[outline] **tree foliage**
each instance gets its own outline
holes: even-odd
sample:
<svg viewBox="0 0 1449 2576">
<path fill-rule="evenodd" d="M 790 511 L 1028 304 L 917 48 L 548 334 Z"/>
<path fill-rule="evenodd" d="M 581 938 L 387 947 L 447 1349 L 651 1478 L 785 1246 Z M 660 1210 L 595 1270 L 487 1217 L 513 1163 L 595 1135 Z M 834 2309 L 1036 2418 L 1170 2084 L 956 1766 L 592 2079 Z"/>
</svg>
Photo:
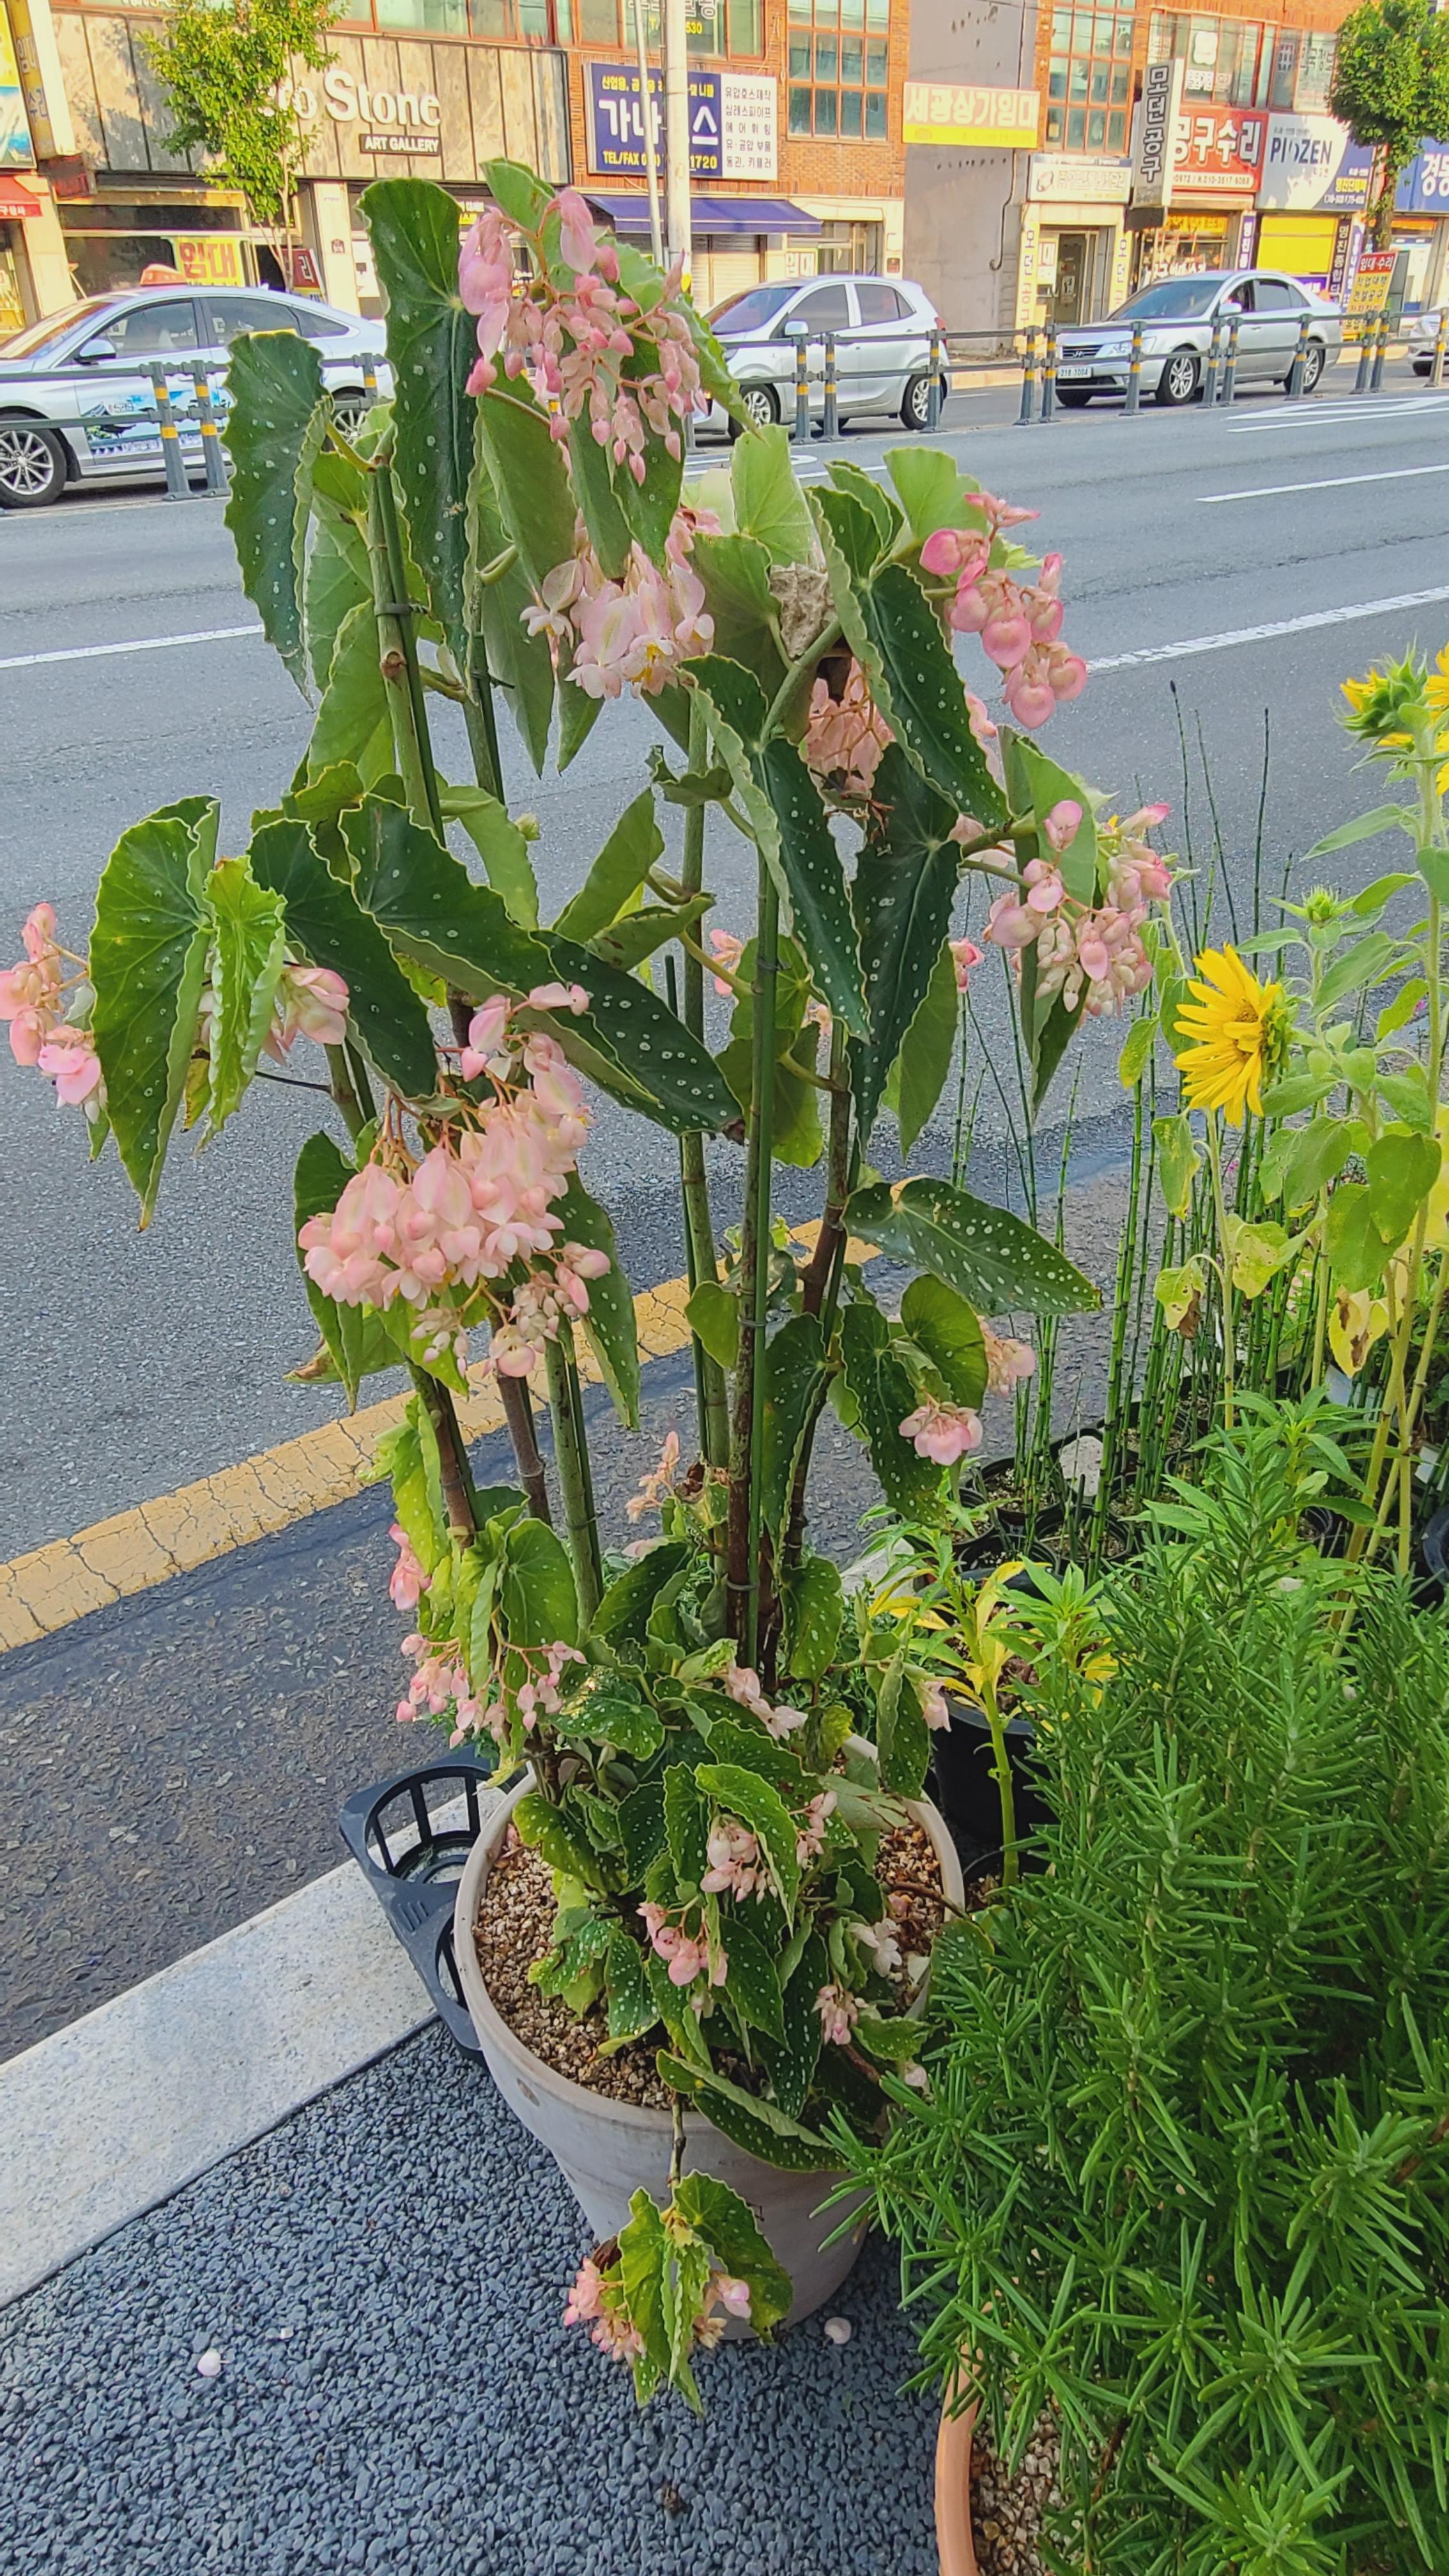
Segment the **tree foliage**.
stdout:
<svg viewBox="0 0 1449 2576">
<path fill-rule="evenodd" d="M 290 82 L 297 65 L 320 71 L 331 59 L 324 36 L 336 12 L 336 0 L 202 0 L 170 0 L 159 30 L 145 39 L 175 120 L 167 141 L 173 150 L 204 155 L 220 179 L 242 191 L 257 222 L 278 226 L 289 223 L 298 173 L 307 150 L 308 132 L 291 99 Z"/>
<path fill-rule="evenodd" d="M 963 2368 L 1006 2450 L 1020 2449 L 1044 2406 L 1055 2409 L 1062 2435 L 1060 2564 L 1121 2576 L 1421 2576 L 1442 2568 L 1449 2515 L 1449 2306 L 1449 1625 L 1385 1575 L 1366 1578 L 1345 1632 L 1341 1568 L 1299 1541 L 1299 1514 L 1322 1486 L 1321 1435 L 1301 1415 L 1255 1421 L 1208 1457 L 1205 1492 L 1183 1488 L 1166 1536 L 1115 1586 L 1112 1677 L 1043 1664 L 1026 1691 L 1055 1815 L 1043 1858 L 1009 1903 L 938 1943 L 931 1992 L 948 2034 L 925 2058 L 932 2088 L 881 2147 L 850 2150 L 897 2236 L 930 2370 L 948 2384 Z"/>
<path fill-rule="evenodd" d="M 1362 0 L 1340 30 L 1330 100 L 1331 112 L 1349 126 L 1354 142 L 1378 153 L 1373 235 L 1380 247 L 1388 245 L 1398 177 L 1426 141 L 1449 132 L 1449 17 L 1437 12 L 1434 0 Z"/>
</svg>

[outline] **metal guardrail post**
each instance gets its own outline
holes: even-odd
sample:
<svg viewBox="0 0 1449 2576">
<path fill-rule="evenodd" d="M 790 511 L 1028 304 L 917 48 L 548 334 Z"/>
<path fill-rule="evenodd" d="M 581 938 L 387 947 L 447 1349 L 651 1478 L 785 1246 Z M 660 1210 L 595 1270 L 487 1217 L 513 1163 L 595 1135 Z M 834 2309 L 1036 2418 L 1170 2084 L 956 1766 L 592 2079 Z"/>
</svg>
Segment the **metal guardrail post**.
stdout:
<svg viewBox="0 0 1449 2576">
<path fill-rule="evenodd" d="M 1223 405 L 1231 405 L 1235 399 L 1240 327 L 1240 317 L 1236 313 L 1229 318 L 1225 365 L 1219 400 Z"/>
<path fill-rule="evenodd" d="M 1046 323 L 1041 385 L 1040 421 L 1044 426 L 1054 418 L 1056 407 L 1057 328 L 1054 320 Z"/>
<path fill-rule="evenodd" d="M 939 331 L 933 328 L 929 346 L 929 378 L 927 412 L 927 432 L 934 432 L 938 426 L 942 407 L 941 381 L 942 347 Z"/>
<path fill-rule="evenodd" d="M 1353 389 L 1355 394 L 1365 391 L 1368 384 L 1372 352 L 1372 322 L 1367 318 L 1363 325 L 1362 336 L 1359 343 L 1359 353 L 1355 381 Z"/>
<path fill-rule="evenodd" d="M 1384 364 L 1388 346 L 1389 324 L 1387 312 L 1380 312 L 1374 334 L 1373 357 L 1368 390 L 1376 394 L 1381 388 Z"/>
<path fill-rule="evenodd" d="M 1126 414 L 1138 414 L 1140 410 L 1143 343 L 1142 326 L 1140 322 L 1133 322 L 1124 409 Z"/>
<path fill-rule="evenodd" d="M 191 369 L 200 423 L 207 492 L 226 493 L 229 488 L 229 478 L 212 402 L 208 375 L 204 362 L 194 360 Z"/>
<path fill-rule="evenodd" d="M 836 369 L 836 343 L 834 331 L 827 331 L 824 336 L 823 429 L 823 436 L 828 442 L 838 438 L 838 393 Z"/>
<path fill-rule="evenodd" d="M 370 353 L 366 353 L 362 362 L 363 386 L 370 407 L 375 404 L 378 398 L 378 387 L 375 357 Z"/>
<path fill-rule="evenodd" d="M 1210 408 L 1217 404 L 1224 356 L 1224 325 L 1221 316 L 1213 322 L 1208 361 L 1203 390 L 1204 408 Z"/>
<path fill-rule="evenodd" d="M 146 369 L 154 394 L 169 499 L 189 498 L 189 482 L 181 453 L 177 426 L 171 404 L 164 365 L 159 362 L 150 362 Z"/>
<path fill-rule="evenodd" d="M 1446 344 L 1449 340 L 1449 310 L 1441 309 L 1432 356 L 1429 380 L 1431 389 L 1442 389 L 1446 350 Z"/>
<path fill-rule="evenodd" d="M 808 378 L 808 349 L 805 335 L 802 331 L 795 337 L 795 415 L 793 437 L 796 442 L 808 441 L 810 434 Z"/>
<path fill-rule="evenodd" d="M 1295 400 L 1301 397 L 1308 339 L 1310 318 L 1306 310 L 1300 318 L 1297 340 L 1285 388 L 1285 399 Z"/>
<path fill-rule="evenodd" d="M 1033 325 L 1027 327 L 1025 334 L 1026 346 L 1024 355 L 1021 399 L 1017 425 L 1032 425 L 1035 417 L 1035 401 L 1037 382 L 1037 328 Z"/>
</svg>

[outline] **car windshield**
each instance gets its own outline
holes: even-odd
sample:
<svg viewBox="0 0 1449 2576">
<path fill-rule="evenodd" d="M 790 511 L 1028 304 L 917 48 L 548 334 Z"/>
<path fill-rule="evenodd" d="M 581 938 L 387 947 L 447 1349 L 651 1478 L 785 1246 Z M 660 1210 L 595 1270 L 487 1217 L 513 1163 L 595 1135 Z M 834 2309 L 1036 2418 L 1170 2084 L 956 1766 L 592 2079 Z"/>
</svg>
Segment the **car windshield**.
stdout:
<svg viewBox="0 0 1449 2576">
<path fill-rule="evenodd" d="M 746 336 L 771 324 L 798 289 L 798 280 L 747 288 L 726 299 L 707 316 L 710 326 L 718 337 Z"/>
<path fill-rule="evenodd" d="M 1138 292 L 1109 317 L 1114 322 L 1163 318 L 1186 319 L 1199 318 L 1207 314 L 1225 283 L 1221 276 L 1186 275 L 1162 280 Z"/>
<path fill-rule="evenodd" d="M 36 323 L 0 341 L 0 357 L 8 361 L 38 356 L 52 349 L 86 319 L 103 315 L 111 309 L 111 298 L 94 298 L 73 305 L 61 314 Z"/>
</svg>

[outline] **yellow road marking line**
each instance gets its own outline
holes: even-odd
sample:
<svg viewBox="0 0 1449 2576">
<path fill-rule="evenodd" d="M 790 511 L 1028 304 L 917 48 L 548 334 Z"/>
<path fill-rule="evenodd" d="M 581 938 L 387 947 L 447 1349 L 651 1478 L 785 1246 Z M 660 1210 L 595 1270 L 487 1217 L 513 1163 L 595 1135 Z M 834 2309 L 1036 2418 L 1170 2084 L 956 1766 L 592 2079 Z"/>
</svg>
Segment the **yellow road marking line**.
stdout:
<svg viewBox="0 0 1449 2576">
<path fill-rule="evenodd" d="M 408 1398 L 398 1395 L 336 1418 L 225 1469 L 0 1564 L 0 1653 L 31 1643 L 116 1600 L 137 1594 L 351 1496 L 380 1436 L 401 1419 Z M 669 1357 L 688 1343 L 687 1282 L 678 1278 L 641 1293 L 634 1300 L 639 1348 L 644 1359 Z M 492 1378 L 476 1369 L 460 1417 L 470 1443 L 502 1427 L 503 1415 Z M 590 1352 L 580 1346 L 580 1376 L 596 1381 L 600 1374 Z M 808 1251 L 820 1230 L 814 1223 L 793 1229 L 794 1239 Z M 871 1248 L 851 1241 L 850 1258 L 871 1257 Z"/>
</svg>

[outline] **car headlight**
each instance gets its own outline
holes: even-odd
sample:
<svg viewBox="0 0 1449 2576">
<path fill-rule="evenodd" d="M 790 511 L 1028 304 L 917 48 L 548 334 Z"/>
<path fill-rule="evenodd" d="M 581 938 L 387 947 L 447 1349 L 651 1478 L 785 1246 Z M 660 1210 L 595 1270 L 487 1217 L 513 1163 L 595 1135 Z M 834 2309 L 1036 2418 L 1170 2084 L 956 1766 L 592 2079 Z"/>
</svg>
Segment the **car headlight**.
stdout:
<svg viewBox="0 0 1449 2576">
<path fill-rule="evenodd" d="M 1099 359 L 1114 360 L 1130 355 L 1130 341 L 1124 339 L 1100 344 L 1095 354 Z"/>
</svg>

